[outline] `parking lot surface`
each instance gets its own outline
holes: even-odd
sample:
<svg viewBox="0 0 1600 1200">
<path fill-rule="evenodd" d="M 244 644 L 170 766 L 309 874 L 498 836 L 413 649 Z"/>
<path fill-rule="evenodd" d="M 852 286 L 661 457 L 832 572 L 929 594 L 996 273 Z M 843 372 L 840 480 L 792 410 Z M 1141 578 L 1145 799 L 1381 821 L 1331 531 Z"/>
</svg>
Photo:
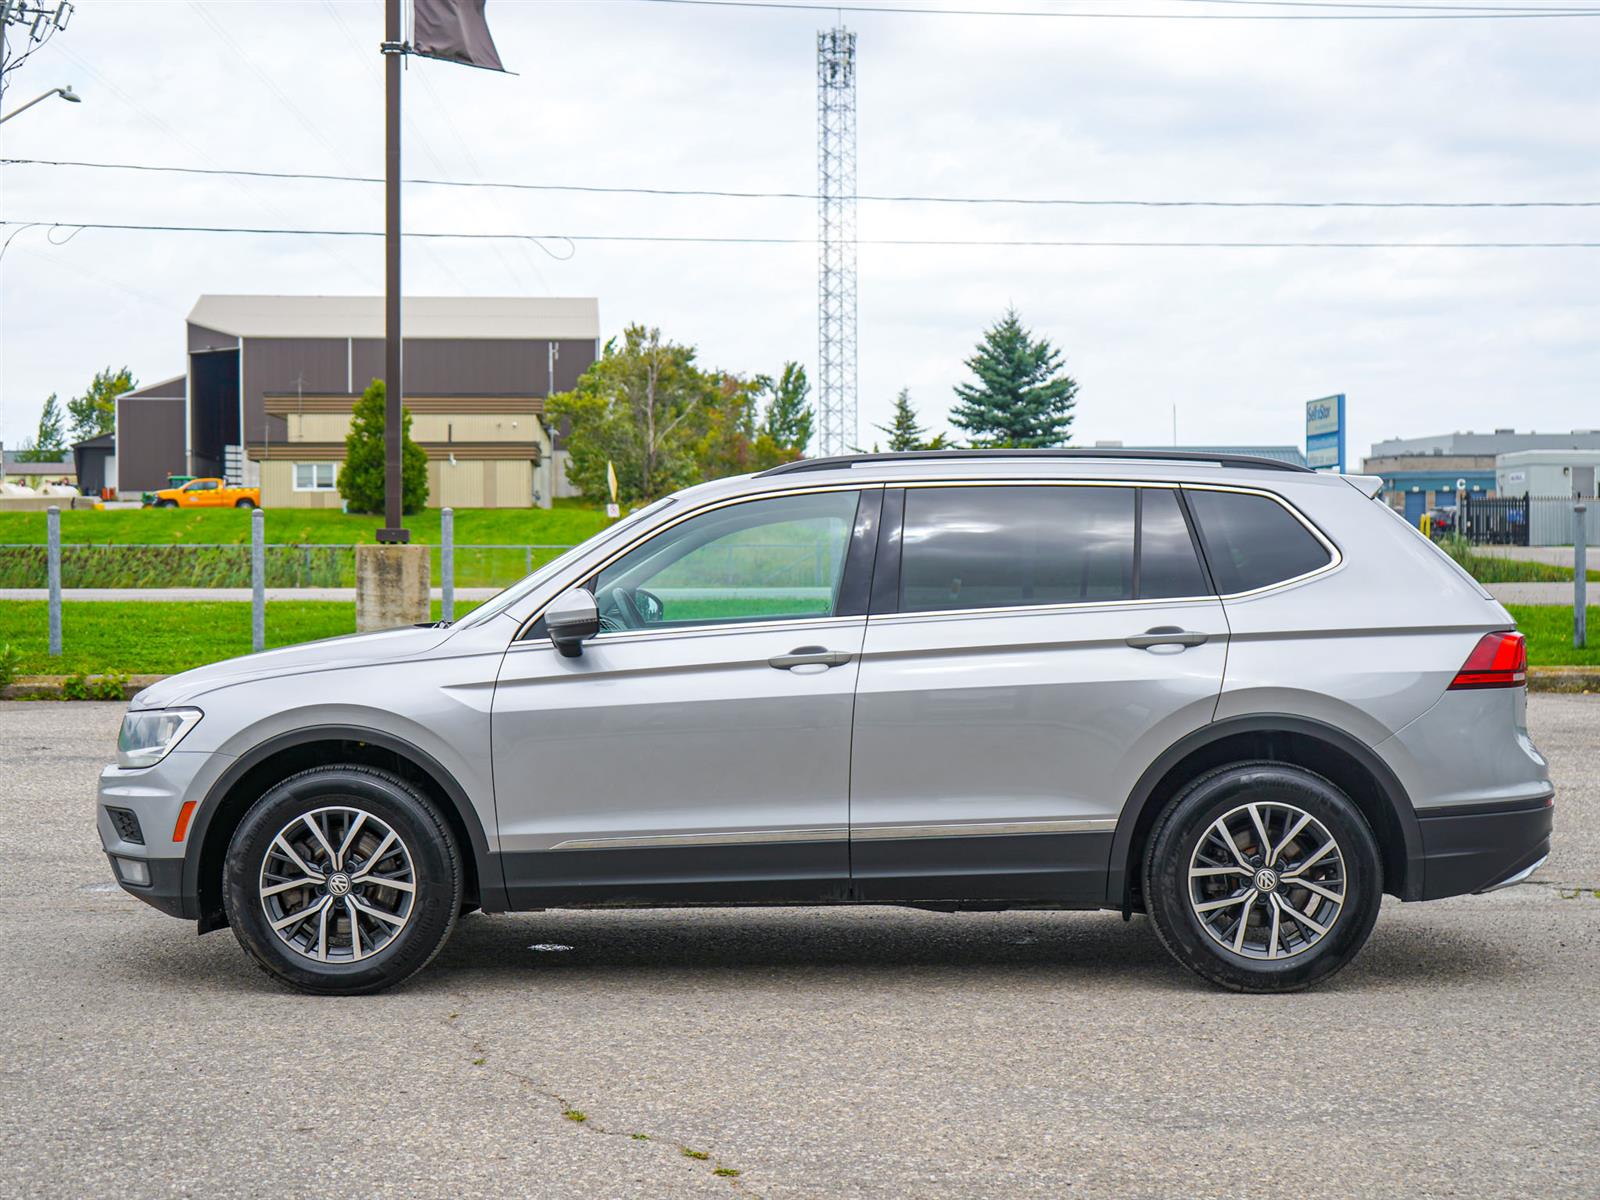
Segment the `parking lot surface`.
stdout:
<svg viewBox="0 0 1600 1200">
<path fill-rule="evenodd" d="M 399 991 L 371 998 L 317 999 L 281 991 L 248 962 L 226 930 L 201 937 L 117 890 L 93 832 L 93 781 L 111 752 L 122 705 L 0 703 L 0 1192 L 13 1196 L 838 1197 L 1580 1196 L 1600 1193 L 1600 697 L 1533 695 L 1530 723 L 1559 786 L 1555 854 L 1530 886 L 1417 906 L 1388 901 L 1369 944 L 1352 966 L 1317 991 L 1278 998 L 1216 992 L 1168 961 L 1143 919 L 1085 913 L 935 914 L 896 909 L 564 912 L 466 918 L 435 964 Z"/>
</svg>

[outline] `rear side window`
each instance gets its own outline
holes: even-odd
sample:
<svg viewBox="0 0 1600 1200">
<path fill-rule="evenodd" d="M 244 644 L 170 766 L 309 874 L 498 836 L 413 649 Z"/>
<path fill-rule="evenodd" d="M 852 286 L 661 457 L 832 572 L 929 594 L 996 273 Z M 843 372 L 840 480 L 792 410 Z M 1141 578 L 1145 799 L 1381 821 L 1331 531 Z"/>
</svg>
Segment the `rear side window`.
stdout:
<svg viewBox="0 0 1600 1200">
<path fill-rule="evenodd" d="M 1231 594 L 1249 591 L 1299 576 L 1325 566 L 1332 558 L 1324 546 L 1288 509 L 1269 497 L 1254 494 L 1196 489 L 1184 490 L 1204 543 L 1208 562 L 1220 594 Z"/>
<path fill-rule="evenodd" d="M 1206 596 L 1210 591 L 1176 493 L 1170 489 L 1141 489 L 1140 515 L 1139 578 L 1138 594 L 1140 599 Z"/>
<path fill-rule="evenodd" d="M 914 612 L 1125 600 L 1132 597 L 1135 509 L 1134 488 L 1002 486 L 917 488 L 906 489 L 900 576 L 899 611 Z"/>
</svg>

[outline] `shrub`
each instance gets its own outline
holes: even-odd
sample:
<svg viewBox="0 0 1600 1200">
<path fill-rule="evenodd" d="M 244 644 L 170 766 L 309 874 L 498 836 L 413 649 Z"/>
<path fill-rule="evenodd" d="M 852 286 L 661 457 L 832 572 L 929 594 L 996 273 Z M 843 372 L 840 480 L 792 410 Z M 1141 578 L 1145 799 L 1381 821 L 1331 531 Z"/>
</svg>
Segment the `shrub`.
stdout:
<svg viewBox="0 0 1600 1200">
<path fill-rule="evenodd" d="M 62 685 L 63 699 L 78 701 L 98 700 L 103 701 L 121 700 L 125 698 L 128 676 L 121 672 L 110 672 L 102 674 L 75 674 L 68 677 Z"/>
</svg>

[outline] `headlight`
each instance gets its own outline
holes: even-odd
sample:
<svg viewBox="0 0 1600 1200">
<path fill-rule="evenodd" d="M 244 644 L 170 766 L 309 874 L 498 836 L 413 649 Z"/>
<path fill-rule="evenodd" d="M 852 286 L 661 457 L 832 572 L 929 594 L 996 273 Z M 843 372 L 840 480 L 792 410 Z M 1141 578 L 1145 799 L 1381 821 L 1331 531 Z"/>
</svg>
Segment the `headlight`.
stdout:
<svg viewBox="0 0 1600 1200">
<path fill-rule="evenodd" d="M 203 715 L 200 710 L 190 707 L 158 710 L 133 711 L 126 714 L 118 737 L 118 764 L 125 768 L 140 768 L 152 766 L 161 761 L 199 721 Z"/>
</svg>

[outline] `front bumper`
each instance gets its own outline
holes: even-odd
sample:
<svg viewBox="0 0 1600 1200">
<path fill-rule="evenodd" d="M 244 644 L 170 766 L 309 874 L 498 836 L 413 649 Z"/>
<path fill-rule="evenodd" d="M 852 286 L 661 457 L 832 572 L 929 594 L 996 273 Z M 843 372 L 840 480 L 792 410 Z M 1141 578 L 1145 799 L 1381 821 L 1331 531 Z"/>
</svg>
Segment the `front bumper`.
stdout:
<svg viewBox="0 0 1600 1200">
<path fill-rule="evenodd" d="M 1553 790 L 1537 799 L 1466 805 L 1417 812 L 1424 857 L 1422 900 L 1489 891 L 1522 880 L 1549 855 L 1554 813 Z"/>
<path fill-rule="evenodd" d="M 198 907 L 192 896 L 186 899 L 183 886 L 184 860 L 180 858 L 160 858 L 142 859 L 130 854 L 108 852 L 107 856 L 117 882 L 127 892 L 170 916 L 193 920 L 198 914 Z M 118 864 L 122 862 L 141 864 L 148 877 L 149 883 L 135 883 L 124 877 L 128 869 Z"/>
<path fill-rule="evenodd" d="M 115 879 L 124 890 L 169 915 L 190 919 L 199 917 L 199 903 L 192 884 L 185 886 L 185 861 L 192 850 L 190 834 L 196 824 L 189 822 L 180 841 L 175 838 L 180 810 L 187 799 L 201 800 L 228 759 L 205 751 L 185 751 L 179 748 L 151 768 L 133 769 L 110 766 L 100 776 L 97 804 L 97 827 Z M 136 882 L 128 876 L 142 874 L 136 867 L 130 871 L 118 868 L 118 860 L 143 864 L 149 882 Z M 112 815 L 113 809 L 133 814 L 134 821 L 120 824 Z M 143 840 L 129 840 L 130 833 Z"/>
</svg>

